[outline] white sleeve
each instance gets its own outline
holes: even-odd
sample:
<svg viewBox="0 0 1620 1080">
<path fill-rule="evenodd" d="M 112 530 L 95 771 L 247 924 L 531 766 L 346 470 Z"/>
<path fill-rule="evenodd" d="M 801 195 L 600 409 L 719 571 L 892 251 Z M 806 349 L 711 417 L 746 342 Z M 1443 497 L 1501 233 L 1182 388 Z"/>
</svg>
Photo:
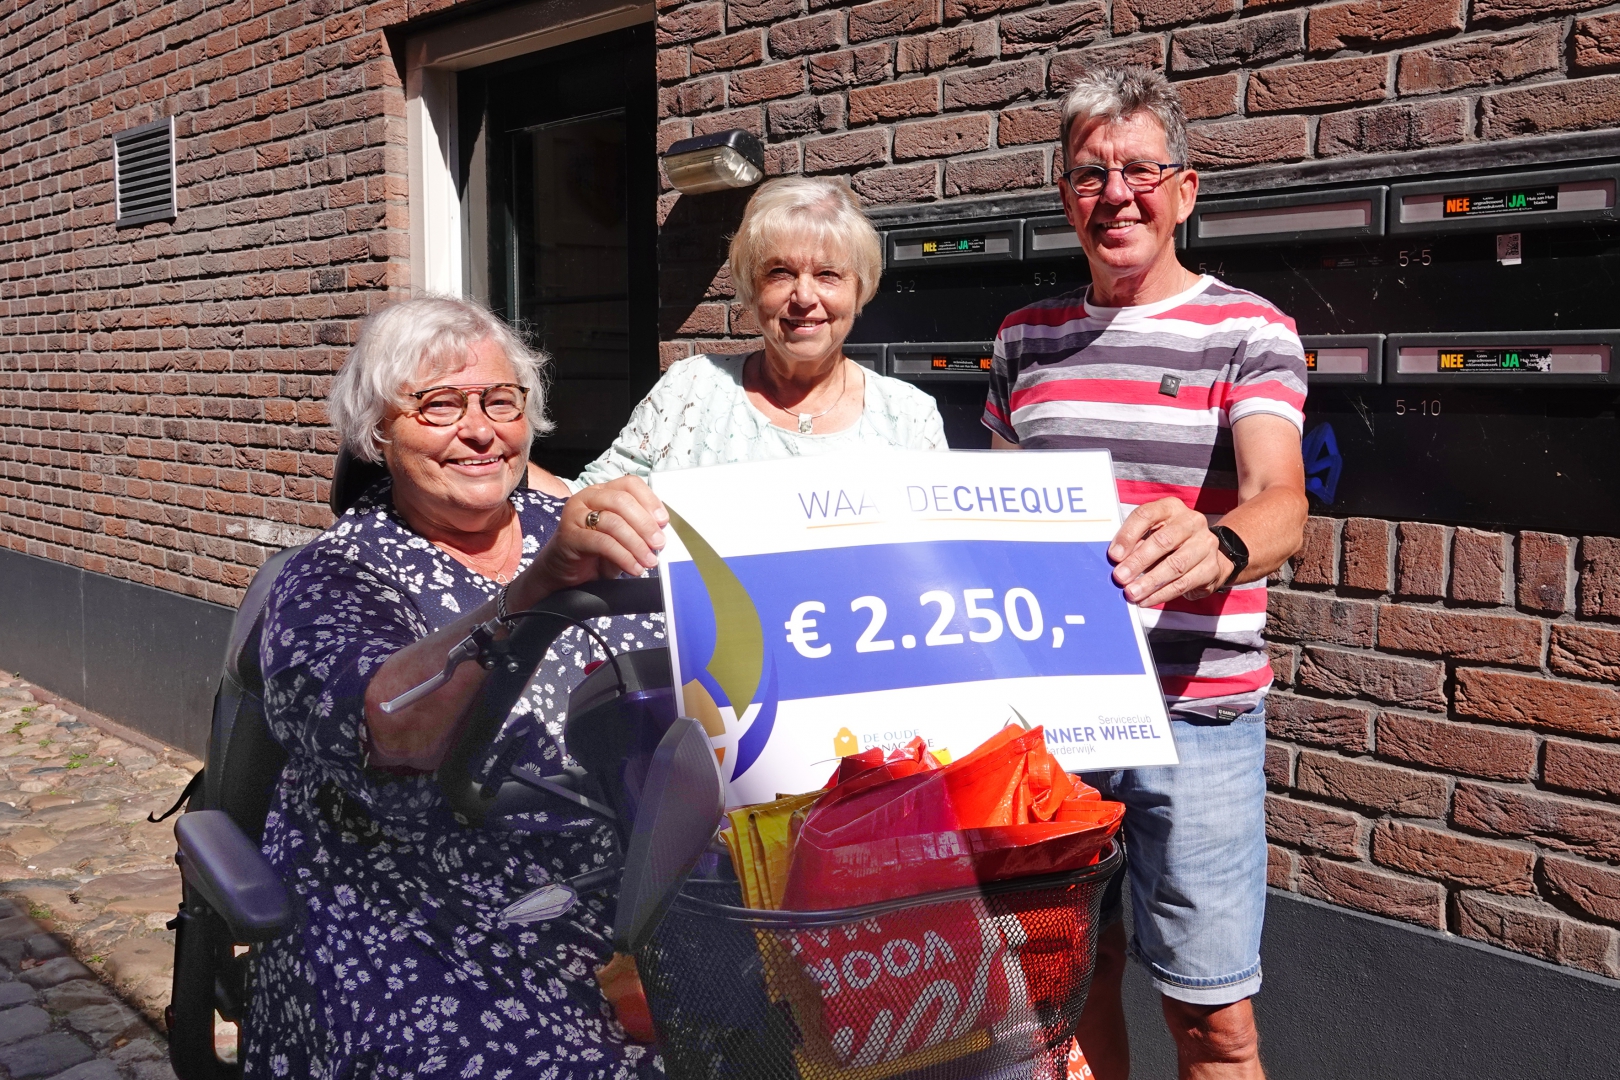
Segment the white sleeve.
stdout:
<svg viewBox="0 0 1620 1080">
<path fill-rule="evenodd" d="M 896 414 L 896 428 L 906 450 L 949 450 L 940 412 L 934 398 L 920 388 L 892 377 L 886 377 L 885 386 L 892 388 L 889 392 L 890 407 Z"/>
<path fill-rule="evenodd" d="M 588 486 L 605 483 L 624 475 L 635 475 L 644 479 L 650 475 L 654 455 L 646 452 L 654 433 L 657 410 L 652 400 L 658 389 L 656 385 L 654 390 L 635 407 L 629 420 L 610 446 L 596 459 L 587 465 L 577 478 L 564 481 L 574 493 Z"/>
<path fill-rule="evenodd" d="M 943 421 L 936 404 L 930 401 L 927 415 L 923 418 L 920 434 L 921 449 L 944 451 L 949 449 L 943 426 Z"/>
<path fill-rule="evenodd" d="M 668 370 L 634 409 L 628 421 L 608 449 L 586 467 L 576 479 L 564 482 L 575 492 L 587 486 L 609 482 L 621 476 L 634 475 L 646 479 L 657 465 L 670 455 L 679 425 L 674 421 L 683 415 L 685 403 L 693 397 L 705 357 L 698 356 L 679 361 Z"/>
</svg>

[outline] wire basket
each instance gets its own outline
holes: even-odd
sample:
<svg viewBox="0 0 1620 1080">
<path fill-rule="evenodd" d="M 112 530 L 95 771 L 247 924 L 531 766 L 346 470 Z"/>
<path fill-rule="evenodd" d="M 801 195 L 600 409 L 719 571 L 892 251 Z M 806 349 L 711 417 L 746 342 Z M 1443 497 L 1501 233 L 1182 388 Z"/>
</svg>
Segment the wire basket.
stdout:
<svg viewBox="0 0 1620 1080">
<path fill-rule="evenodd" d="M 1102 890 L 1123 861 L 1119 845 L 1112 840 L 1098 864 L 1070 873 L 1002 881 L 842 910 L 809 912 L 744 909 L 737 882 L 688 881 L 637 962 L 669 1077 L 680 1080 L 1064 1080 L 1069 1050 L 1092 979 Z"/>
</svg>

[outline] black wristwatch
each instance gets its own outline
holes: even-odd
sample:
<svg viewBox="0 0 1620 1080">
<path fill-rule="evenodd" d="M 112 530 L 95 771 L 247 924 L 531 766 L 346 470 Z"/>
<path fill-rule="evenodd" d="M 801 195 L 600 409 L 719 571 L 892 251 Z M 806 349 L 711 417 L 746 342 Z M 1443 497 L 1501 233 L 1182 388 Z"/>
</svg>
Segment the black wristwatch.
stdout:
<svg viewBox="0 0 1620 1080">
<path fill-rule="evenodd" d="M 1249 552 L 1245 543 L 1235 531 L 1223 525 L 1210 526 L 1210 531 L 1217 539 L 1221 553 L 1233 564 L 1233 571 L 1216 591 L 1227 589 L 1246 568 L 1249 561 Z"/>
</svg>

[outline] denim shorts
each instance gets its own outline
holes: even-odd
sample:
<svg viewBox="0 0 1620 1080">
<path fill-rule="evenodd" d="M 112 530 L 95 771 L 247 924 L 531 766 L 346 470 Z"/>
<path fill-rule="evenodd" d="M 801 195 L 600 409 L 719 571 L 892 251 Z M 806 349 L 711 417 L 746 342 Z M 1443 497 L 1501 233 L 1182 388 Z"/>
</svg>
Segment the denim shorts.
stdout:
<svg viewBox="0 0 1620 1080">
<path fill-rule="evenodd" d="M 1265 722 L 1263 702 L 1252 711 L 1225 722 L 1172 717 L 1171 726 L 1180 765 L 1082 774 L 1086 781 L 1127 807 L 1123 830 L 1134 927 L 1129 951 L 1147 970 L 1157 991 L 1170 998 L 1197 1005 L 1226 1005 L 1254 995 L 1261 985 L 1260 947 L 1266 895 L 1267 869 L 1264 799 Z M 1103 899 L 1102 926 L 1122 918 L 1122 875 L 1116 875 Z"/>
</svg>

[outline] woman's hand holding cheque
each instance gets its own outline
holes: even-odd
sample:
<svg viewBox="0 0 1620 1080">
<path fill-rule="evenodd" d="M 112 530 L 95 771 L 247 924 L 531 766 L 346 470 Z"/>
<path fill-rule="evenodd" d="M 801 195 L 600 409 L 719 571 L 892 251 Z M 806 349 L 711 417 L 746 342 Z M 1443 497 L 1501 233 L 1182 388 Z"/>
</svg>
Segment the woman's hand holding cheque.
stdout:
<svg viewBox="0 0 1620 1080">
<path fill-rule="evenodd" d="M 657 566 L 657 554 L 665 544 L 663 530 L 670 520 L 661 502 L 640 477 L 624 476 L 607 483 L 585 488 L 569 499 L 562 512 L 559 530 L 548 540 L 531 566 L 510 585 L 507 611 L 519 611 L 534 606 L 551 593 L 602 578 L 613 578 L 622 574 L 635 577 Z"/>
</svg>

